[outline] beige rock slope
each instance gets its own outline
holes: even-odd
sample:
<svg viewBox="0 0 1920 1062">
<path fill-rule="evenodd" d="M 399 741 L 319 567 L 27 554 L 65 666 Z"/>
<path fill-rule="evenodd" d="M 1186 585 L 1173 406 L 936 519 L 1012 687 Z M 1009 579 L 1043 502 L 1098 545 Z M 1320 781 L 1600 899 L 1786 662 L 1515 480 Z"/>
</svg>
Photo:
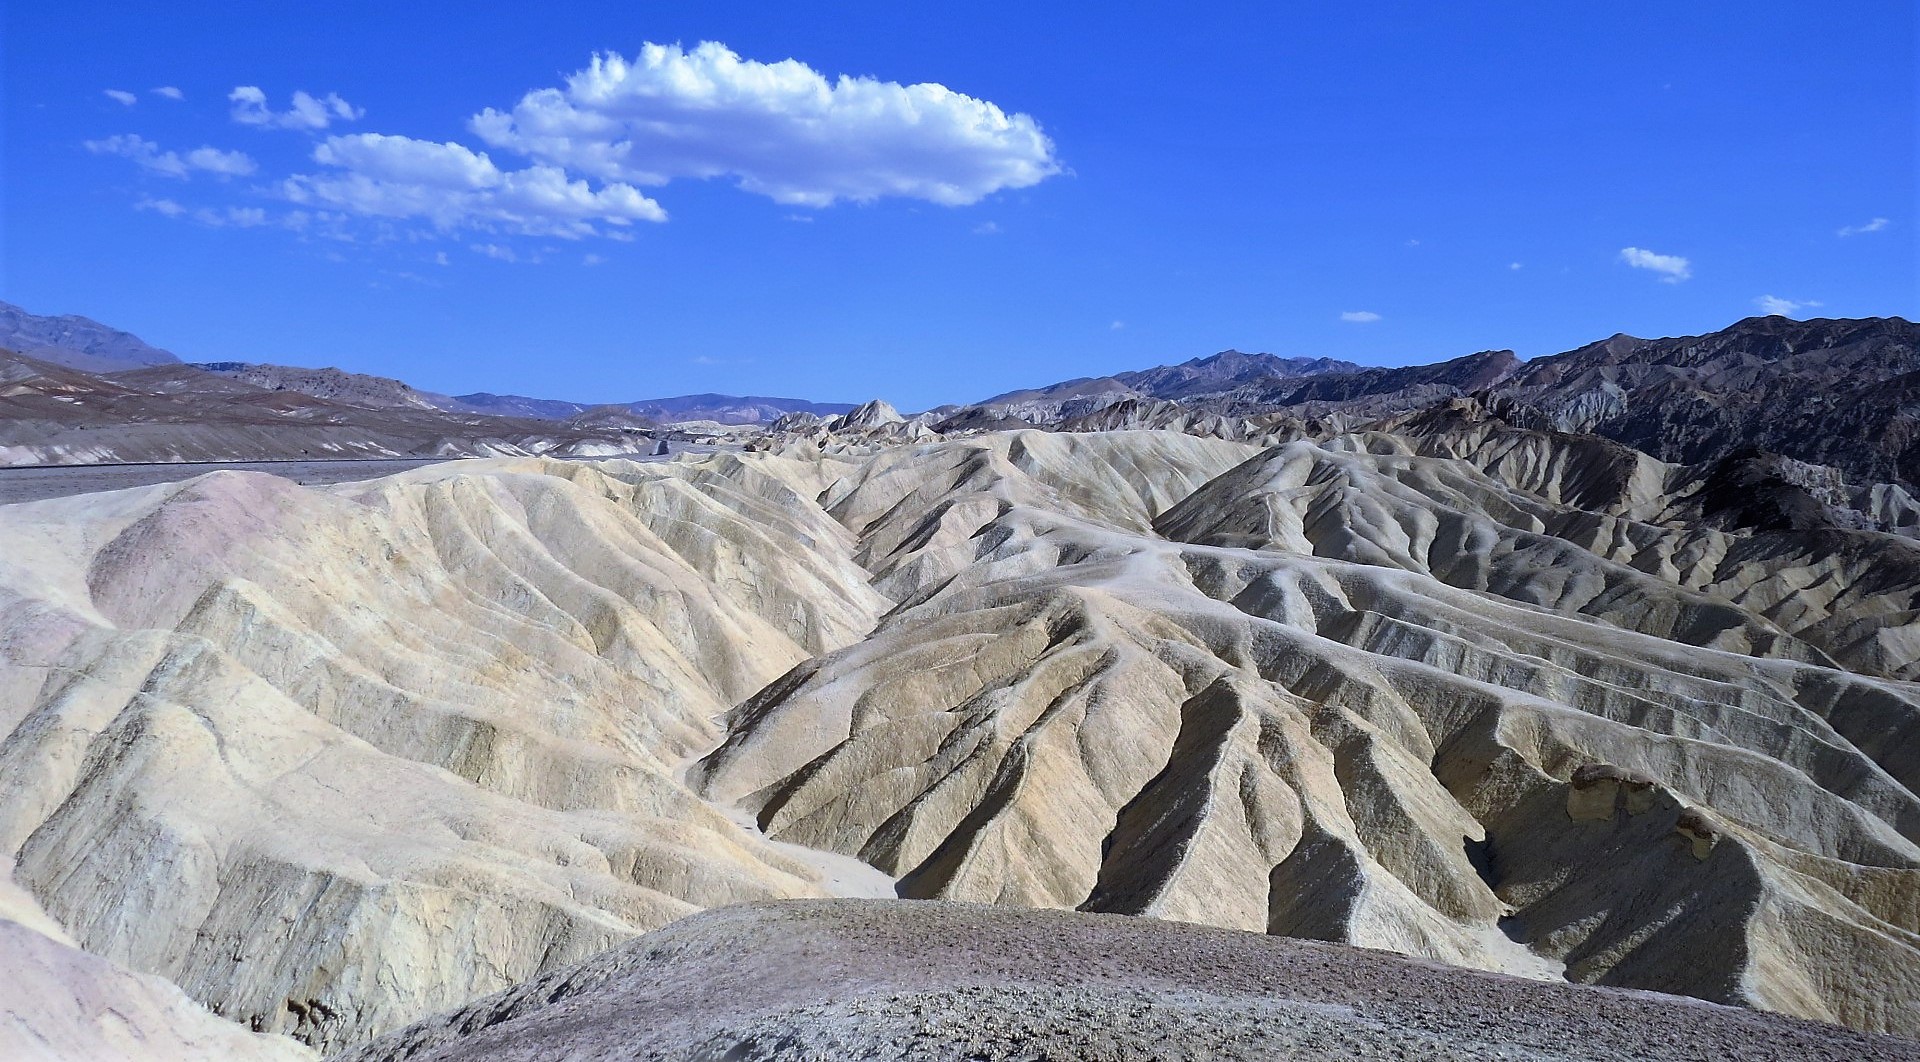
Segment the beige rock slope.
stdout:
<svg viewBox="0 0 1920 1062">
<path fill-rule="evenodd" d="M 7 972 L 0 984 L 0 1057 L 15 1062 L 102 1062 L 120 1059 L 159 1062 L 299 1062 L 317 1057 L 293 1041 L 279 1036 L 255 1035 L 208 1013 L 163 979 L 138 975 L 80 950 L 29 896 L 12 884 L 0 861 L 0 967 Z"/>
<path fill-rule="evenodd" d="M 1643 459 L 1607 469 L 1565 459 L 1578 440 L 1517 433 L 1504 439 L 1355 436 L 1255 450 L 1155 433 L 1060 436 L 1023 433 L 874 458 L 829 493 L 831 511 L 860 536 L 877 585 L 903 602 L 867 640 L 800 668 L 737 710 L 727 740 L 694 774 L 712 796 L 746 803 L 773 837 L 854 854 L 901 878 L 904 895 L 1133 913 L 1351 942 L 1487 968 L 1692 994 L 1881 1030 L 1920 1031 L 1920 718 L 1906 673 L 1915 585 L 1875 578 L 1874 556 L 1814 557 L 1791 536 L 1742 535 L 1660 524 L 1677 471 Z M 1882 566 L 1911 543 L 1878 535 Z"/>
<path fill-rule="evenodd" d="M 330 1047 L 526 978 L 702 907 L 748 899 L 824 894 L 817 869 L 760 841 L 686 791 L 674 777 L 680 761 L 714 744 L 721 712 L 801 660 L 864 634 L 882 603 L 849 560 L 851 536 L 781 482 L 777 460 L 752 469 L 725 458 L 665 474 L 653 466 L 490 463 L 438 466 L 374 483 L 316 492 L 264 475 L 219 472 L 183 484 L 0 508 L 0 619 L 6 663 L 0 689 L 0 850 L 17 855 L 16 876 L 89 952 L 171 981 L 226 1018 Z"/>
<path fill-rule="evenodd" d="M 220 1016 L 333 1049 L 576 961 L 705 906 L 869 888 L 814 849 L 865 860 L 910 895 L 1128 913 L 1362 944 L 1484 968 L 1691 994 L 1878 1030 L 1920 1030 L 1920 730 L 1915 542 L 1891 534 L 1764 532 L 1707 517 L 1696 474 L 1596 441 L 1439 420 L 1270 447 L 1165 431 L 1017 432 L 941 441 L 922 423 L 872 417 L 876 424 L 787 436 L 781 450 L 660 463 L 465 462 L 319 490 L 245 473 L 0 510 L 0 854 L 16 858 L 15 879 L 92 955 L 171 981 Z M 728 818 L 742 808 L 771 839 Z"/>
</svg>

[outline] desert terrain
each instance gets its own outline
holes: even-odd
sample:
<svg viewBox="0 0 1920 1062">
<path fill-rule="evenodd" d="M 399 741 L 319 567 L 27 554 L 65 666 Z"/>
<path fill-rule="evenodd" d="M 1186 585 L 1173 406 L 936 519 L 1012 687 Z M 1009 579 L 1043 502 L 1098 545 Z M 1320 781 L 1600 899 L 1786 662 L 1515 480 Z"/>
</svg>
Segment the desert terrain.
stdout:
<svg viewBox="0 0 1920 1062">
<path fill-rule="evenodd" d="M 1920 1057 L 1920 512 L 1900 408 L 1860 402 L 1818 446 L 1770 434 L 1737 397 L 1881 366 L 1877 394 L 1903 385 L 1915 329 L 1900 321 L 1754 322 L 1686 342 L 1613 340 L 1551 359 L 1488 357 L 1394 371 L 1225 357 L 907 416 L 878 401 L 828 416 L 800 409 L 664 455 L 579 453 L 226 466 L 97 464 L 0 472 L 0 639 L 0 943 L 19 978 L 0 998 L 0 1054 L 39 1058 L 647 1058 Z"/>
</svg>

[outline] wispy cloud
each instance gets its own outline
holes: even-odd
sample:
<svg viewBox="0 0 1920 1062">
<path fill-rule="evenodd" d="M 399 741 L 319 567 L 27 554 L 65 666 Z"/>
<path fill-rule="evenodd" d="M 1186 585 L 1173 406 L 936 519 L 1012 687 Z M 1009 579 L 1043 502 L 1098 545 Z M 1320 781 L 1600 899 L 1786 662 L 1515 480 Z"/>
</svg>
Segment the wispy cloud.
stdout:
<svg viewBox="0 0 1920 1062">
<path fill-rule="evenodd" d="M 315 97 L 303 91 L 293 92 L 289 110 L 276 112 L 269 108 L 265 92 L 257 86 L 237 86 L 228 95 L 231 119 L 238 123 L 257 127 L 294 129 L 312 131 L 326 129 L 335 121 L 354 121 L 364 116 L 364 110 L 352 105 L 335 93 L 330 93 L 323 97 Z"/>
<path fill-rule="evenodd" d="M 176 101 L 184 100 L 184 93 L 180 88 L 173 86 L 160 86 L 149 90 L 152 94 L 169 100 Z"/>
<path fill-rule="evenodd" d="M 1002 229 L 996 222 L 990 221 L 986 221 L 973 226 L 971 231 L 975 235 L 995 235 L 1001 233 Z"/>
<path fill-rule="evenodd" d="M 1844 238 L 1857 235 L 1882 231 L 1891 225 L 1890 219 L 1883 217 L 1876 217 L 1861 225 L 1847 226 L 1837 230 L 1837 236 Z"/>
<path fill-rule="evenodd" d="M 133 106 L 138 102 L 138 98 L 134 93 L 117 89 L 105 89 L 102 94 L 124 106 Z"/>
<path fill-rule="evenodd" d="M 530 91 L 509 111 L 483 110 L 469 126 L 486 143 L 602 179 L 652 186 L 683 178 L 732 177 L 742 189 L 790 205 L 823 207 L 838 201 L 903 197 L 956 206 L 971 204 L 1000 189 L 1028 187 L 1063 170 L 1035 119 L 933 83 L 907 85 L 845 74 L 831 79 L 795 59 L 767 63 L 743 58 L 721 43 L 705 42 L 689 50 L 677 45 L 646 44 L 632 61 L 618 54 L 596 55 L 560 87 Z"/>
<path fill-rule="evenodd" d="M 1120 331 L 1126 328 L 1126 321 L 1116 319 L 1111 322 L 1109 326 L 1109 331 Z"/>
<path fill-rule="evenodd" d="M 493 243 L 471 245 L 471 250 L 486 257 L 505 262 L 511 263 L 520 261 L 519 257 L 513 249 Z"/>
<path fill-rule="evenodd" d="M 1383 319 L 1382 315 L 1376 312 L 1364 311 L 1348 311 L 1340 314 L 1339 319 L 1344 322 L 1355 323 L 1370 323 L 1379 321 Z"/>
<path fill-rule="evenodd" d="M 265 209 L 257 207 L 188 207 L 168 198 L 145 198 L 135 204 L 136 209 L 153 212 L 169 218 L 186 218 L 210 227 L 255 228 L 275 223 Z"/>
<path fill-rule="evenodd" d="M 186 179 L 195 171 L 210 173 L 222 177 L 246 176 L 256 171 L 257 165 L 252 158 L 240 151 L 225 151 L 208 146 L 199 147 L 182 154 L 172 151 L 164 151 L 155 143 L 134 134 L 123 134 L 83 143 L 91 153 L 126 157 L 150 172 L 177 179 Z"/>
<path fill-rule="evenodd" d="M 1778 297 L 1773 295 L 1762 295 L 1753 300 L 1755 305 L 1766 315 L 1777 315 L 1793 317 L 1802 309 L 1815 308 L 1822 306 L 1821 302 L 1813 300 L 1796 301 Z"/>
<path fill-rule="evenodd" d="M 598 254 L 592 253 L 588 253 L 582 256 L 582 265 L 590 267 L 604 264 L 608 259 Z"/>
<path fill-rule="evenodd" d="M 1690 260 L 1676 255 L 1662 254 L 1636 247 L 1626 247 L 1619 252 L 1619 259 L 1631 267 L 1661 274 L 1660 280 L 1665 283 L 1678 283 L 1691 278 Z"/>
<path fill-rule="evenodd" d="M 1508 266 L 1509 270 L 1516 271 L 1523 269 L 1524 265 L 1521 261 L 1511 261 Z"/>
</svg>

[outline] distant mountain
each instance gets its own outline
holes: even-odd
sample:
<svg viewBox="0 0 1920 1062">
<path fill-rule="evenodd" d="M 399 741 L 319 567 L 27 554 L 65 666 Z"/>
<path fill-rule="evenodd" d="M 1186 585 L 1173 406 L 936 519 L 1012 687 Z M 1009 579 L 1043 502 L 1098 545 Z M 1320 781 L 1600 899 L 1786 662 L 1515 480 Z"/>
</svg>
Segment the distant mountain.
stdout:
<svg viewBox="0 0 1920 1062">
<path fill-rule="evenodd" d="M 106 372 L 142 366 L 176 363 L 181 360 L 168 351 L 150 345 L 133 335 L 78 315 L 43 316 L 31 314 L 17 306 L 0 301 L 0 349 L 10 350 L 39 361 L 92 372 Z"/>
<path fill-rule="evenodd" d="M 1797 321 L 1771 316 L 1748 318 L 1714 334 L 1649 340 L 1620 335 L 1561 354 L 1534 359 L 1492 390 L 1494 407 L 1508 418 L 1527 425 L 1603 435 L 1670 461 L 1693 463 L 1725 459 L 1753 448 L 1838 468 L 1863 479 L 1920 485 L 1920 327 L 1899 317 Z"/>
<path fill-rule="evenodd" d="M 484 392 L 452 396 L 451 401 L 464 411 L 494 415 L 530 417 L 542 419 L 564 420 L 578 415 L 592 408 L 583 404 L 558 400 L 542 399 L 516 395 L 501 395 Z"/>
<path fill-rule="evenodd" d="M 1224 391 L 1190 395 L 1187 404 L 1221 413 L 1244 415 L 1284 412 L 1309 418 L 1340 414 L 1350 417 L 1379 417 L 1407 411 L 1488 387 L 1511 375 L 1523 362 L 1510 350 L 1484 352 L 1433 364 L 1398 367 L 1375 367 L 1317 375 L 1296 380 L 1265 380 Z"/>
<path fill-rule="evenodd" d="M 433 457 L 554 455 L 579 456 L 650 453 L 654 443 L 641 425 L 593 425 L 449 412 L 422 403 L 421 393 L 394 381 L 331 370 L 303 370 L 274 366 L 246 366 L 217 373 L 175 362 L 101 375 L 0 351 L 0 465 L 407 456 Z"/>
<path fill-rule="evenodd" d="M 1193 394 L 1216 392 L 1265 380 L 1284 380 L 1338 373 L 1360 372 L 1363 367 L 1355 363 L 1326 358 L 1283 357 L 1262 353 L 1249 354 L 1230 349 L 1208 357 L 1193 359 L 1178 365 L 1115 374 L 1114 379 L 1152 398 L 1176 399 Z"/>
<path fill-rule="evenodd" d="M 769 423 L 787 413 L 804 412 L 827 416 L 849 413 L 857 408 L 853 403 L 824 403 L 798 399 L 757 396 L 741 396 L 708 393 L 623 403 L 630 412 L 662 422 L 685 421 L 712 421 L 725 424 L 748 424 Z"/>
<path fill-rule="evenodd" d="M 451 400 L 443 396 L 423 393 L 396 379 L 347 372 L 337 368 L 309 368 L 242 362 L 192 363 L 191 367 L 218 376 L 251 384 L 266 390 L 291 391 L 365 408 L 443 410 Z"/>
<path fill-rule="evenodd" d="M 977 405 L 993 406 L 1056 402 L 1100 396 L 1116 401 L 1129 397 L 1176 399 L 1195 394 L 1221 391 L 1267 379 L 1292 379 L 1324 373 L 1359 371 L 1362 367 L 1354 363 L 1324 358 L 1284 357 L 1263 353 L 1246 353 L 1230 349 L 1210 356 L 1195 358 L 1179 364 L 1118 373 L 1104 377 L 1080 378 L 1037 388 L 1017 390 L 983 400 Z"/>
</svg>

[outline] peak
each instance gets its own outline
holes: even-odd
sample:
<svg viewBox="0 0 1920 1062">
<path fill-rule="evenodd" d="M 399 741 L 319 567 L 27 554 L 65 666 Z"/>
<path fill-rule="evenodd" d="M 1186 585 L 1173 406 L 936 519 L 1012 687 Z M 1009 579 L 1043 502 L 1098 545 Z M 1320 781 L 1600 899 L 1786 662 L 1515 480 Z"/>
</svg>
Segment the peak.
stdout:
<svg viewBox="0 0 1920 1062">
<path fill-rule="evenodd" d="M 874 399 L 858 407 L 844 416 L 840 421 L 839 428 L 870 428 L 890 424 L 903 422 L 905 419 L 892 405 L 881 399 Z"/>
</svg>

